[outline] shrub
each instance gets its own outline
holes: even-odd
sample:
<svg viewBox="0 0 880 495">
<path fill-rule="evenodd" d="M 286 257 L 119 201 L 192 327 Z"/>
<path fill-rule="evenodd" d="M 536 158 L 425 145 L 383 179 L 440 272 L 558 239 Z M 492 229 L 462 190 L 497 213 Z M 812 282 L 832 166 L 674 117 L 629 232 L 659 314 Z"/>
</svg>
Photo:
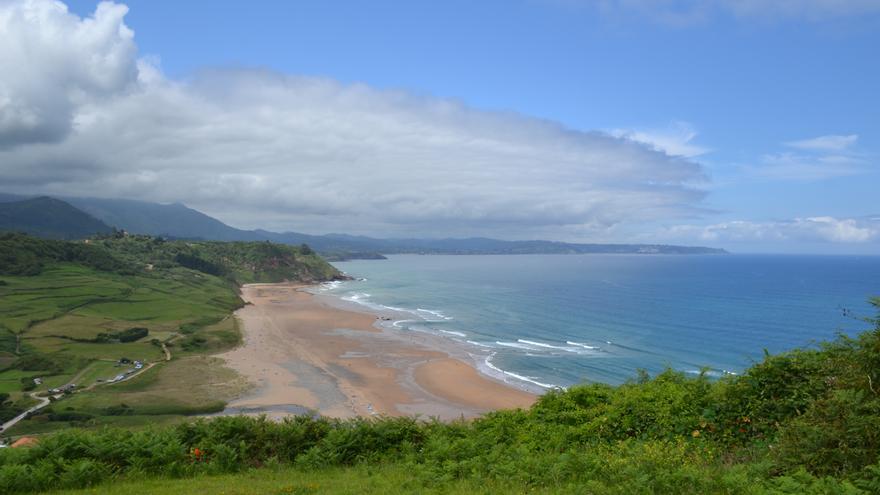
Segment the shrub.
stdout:
<svg viewBox="0 0 880 495">
<path fill-rule="evenodd" d="M 57 421 L 80 422 L 86 421 L 94 418 L 94 416 L 90 414 L 73 411 L 65 411 L 58 413 L 51 413 L 47 414 L 48 420 L 51 421 Z"/>
<path fill-rule="evenodd" d="M 207 343 L 207 339 L 201 336 L 195 335 L 197 336 L 190 336 L 180 342 L 181 348 L 185 351 L 194 351 L 199 349 Z"/>
<path fill-rule="evenodd" d="M 13 365 L 13 368 L 25 371 L 45 371 L 51 374 L 57 373 L 61 371 L 64 365 L 56 359 L 42 354 L 33 353 L 35 354 L 28 354 L 17 359 Z"/>
<path fill-rule="evenodd" d="M 64 471 L 60 479 L 60 484 L 65 487 L 70 488 L 83 488 L 92 486 L 108 478 L 110 474 L 110 470 L 105 464 L 89 459 L 81 459 L 73 461 L 65 466 Z"/>
<path fill-rule="evenodd" d="M 109 416 L 115 416 L 130 415 L 134 412 L 131 407 L 124 403 L 113 406 L 108 407 L 103 410 L 103 414 Z"/>
<path fill-rule="evenodd" d="M 34 390 L 36 388 L 36 384 L 34 381 L 33 377 L 22 377 L 20 380 L 21 386 L 22 384 L 21 390 L 26 392 Z"/>
<path fill-rule="evenodd" d="M 174 259 L 175 262 L 184 267 L 212 275 L 219 276 L 225 275 L 226 271 L 224 267 L 218 264 L 209 261 L 194 255 L 183 253 L 178 253 Z"/>
<path fill-rule="evenodd" d="M 115 334 L 117 339 L 122 343 L 133 342 L 145 337 L 148 336 L 149 332 L 148 328 L 138 327 L 133 327 L 122 331 Z"/>
</svg>

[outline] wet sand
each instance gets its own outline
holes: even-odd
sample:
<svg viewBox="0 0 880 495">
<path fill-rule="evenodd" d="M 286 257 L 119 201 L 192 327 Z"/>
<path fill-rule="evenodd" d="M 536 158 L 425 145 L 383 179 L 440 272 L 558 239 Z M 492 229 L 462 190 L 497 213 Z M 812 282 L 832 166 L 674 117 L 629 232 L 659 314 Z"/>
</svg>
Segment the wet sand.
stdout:
<svg viewBox="0 0 880 495">
<path fill-rule="evenodd" d="M 293 414 L 306 408 L 326 416 L 343 418 L 381 414 L 390 416 L 411 415 L 449 419 L 474 416 L 499 408 L 529 407 L 537 397 L 480 374 L 474 367 L 445 350 L 428 336 L 410 335 L 377 327 L 377 315 L 339 307 L 325 298 L 303 291 L 303 286 L 284 284 L 253 284 L 242 287 L 242 298 L 250 304 L 235 313 L 243 325 L 244 345 L 220 356 L 235 370 L 254 383 L 255 387 L 245 395 L 229 404 L 228 410 L 261 413 L 277 417 Z"/>
</svg>

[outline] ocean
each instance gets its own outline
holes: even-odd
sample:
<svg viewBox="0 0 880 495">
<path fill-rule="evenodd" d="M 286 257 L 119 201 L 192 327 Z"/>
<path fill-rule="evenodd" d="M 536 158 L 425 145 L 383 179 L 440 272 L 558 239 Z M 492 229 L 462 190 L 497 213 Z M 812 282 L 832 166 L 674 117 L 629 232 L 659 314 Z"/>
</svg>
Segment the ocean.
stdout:
<svg viewBox="0 0 880 495">
<path fill-rule="evenodd" d="M 689 255 L 580 255 L 390 256 L 388 260 L 362 260 L 334 263 L 338 268 L 359 280 L 327 284 L 318 290 L 376 310 L 394 310 L 398 318 L 387 325 L 400 332 L 426 332 L 441 336 L 465 349 L 484 372 L 523 388 L 537 390 L 589 382 L 619 384 L 635 377 L 639 368 L 655 374 L 668 367 L 693 375 L 704 371 L 713 376 L 740 372 L 763 357 L 764 350 L 775 353 L 834 338 L 839 331 L 853 335 L 871 326 L 843 313 L 874 318 L 877 312 L 868 302 L 868 297 L 880 295 L 880 256 Z"/>
</svg>

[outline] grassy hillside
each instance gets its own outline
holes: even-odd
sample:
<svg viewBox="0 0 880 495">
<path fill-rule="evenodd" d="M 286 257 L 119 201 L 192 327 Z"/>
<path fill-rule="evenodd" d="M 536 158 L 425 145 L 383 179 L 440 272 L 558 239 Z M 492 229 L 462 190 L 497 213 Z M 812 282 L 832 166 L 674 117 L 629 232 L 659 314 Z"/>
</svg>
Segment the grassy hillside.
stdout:
<svg viewBox="0 0 880 495">
<path fill-rule="evenodd" d="M 104 272 L 115 272 L 127 274 L 135 274 L 134 265 L 126 264 L 109 250 L 103 247 L 82 242 L 68 242 L 40 239 L 27 235 L 16 233 L 0 233 L 0 275 L 15 275 L 32 276 L 39 275 L 45 267 L 65 263 L 74 264 Z"/>
<path fill-rule="evenodd" d="M 106 234 L 111 232 L 112 228 L 103 222 L 65 202 L 57 199 L 46 197 L 40 197 L 12 202 L 0 202 L 0 231 L 22 232 L 45 238 L 60 239 L 81 239 L 97 234 Z"/>
<path fill-rule="evenodd" d="M 9 395 L 0 399 L 0 423 L 37 401 L 32 395 L 75 382 L 78 391 L 14 427 L 11 433 L 53 430 L 72 425 L 131 424 L 177 420 L 183 415 L 217 411 L 245 385 L 208 355 L 235 346 L 241 338 L 231 311 L 241 306 L 236 284 L 251 281 L 305 281 L 324 280 L 341 275 L 306 247 L 275 246 L 264 243 L 174 242 L 143 236 L 112 236 L 87 243 L 38 239 L 20 234 L 0 234 L 0 392 Z M 118 364 L 122 358 L 143 363 L 136 380 L 106 383 L 110 379 L 134 369 L 131 363 Z"/>
<path fill-rule="evenodd" d="M 113 429 L 98 431 L 69 430 L 45 437 L 36 448 L 0 452 L 0 491 L 11 493 L 98 485 L 87 493 L 349 493 L 579 493 L 870 494 L 880 490 L 880 318 L 867 320 L 873 328 L 855 338 L 841 337 L 814 350 L 797 350 L 767 357 L 742 374 L 717 381 L 670 371 L 615 387 L 592 383 L 546 394 L 529 410 L 496 411 L 476 420 L 445 423 L 407 418 L 385 418 L 342 421 L 303 416 L 276 423 L 262 418 L 226 417 L 136 431 Z"/>
<path fill-rule="evenodd" d="M 127 236 L 119 238 L 101 240 L 96 242 L 112 251 L 116 256 L 135 265 L 146 266 L 151 265 L 155 271 L 177 266 L 182 266 L 210 275 L 226 278 L 237 283 L 329 280 L 341 276 L 340 272 L 330 265 L 307 246 L 291 246 L 266 242 L 167 241 L 147 236 Z"/>
</svg>

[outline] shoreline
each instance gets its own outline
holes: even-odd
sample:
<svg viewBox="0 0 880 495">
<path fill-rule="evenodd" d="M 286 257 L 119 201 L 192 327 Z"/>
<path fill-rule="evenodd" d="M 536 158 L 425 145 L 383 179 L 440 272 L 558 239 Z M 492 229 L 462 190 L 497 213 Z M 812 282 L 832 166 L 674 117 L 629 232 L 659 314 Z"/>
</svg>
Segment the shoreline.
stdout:
<svg viewBox="0 0 880 495">
<path fill-rule="evenodd" d="M 313 285 L 297 284 L 249 284 L 241 287 L 241 296 L 248 304 L 234 313 L 242 324 L 243 344 L 235 349 L 219 355 L 227 365 L 256 385 L 251 391 L 230 402 L 223 414 L 265 414 L 271 417 L 282 417 L 310 410 L 325 416 L 340 418 L 365 417 L 376 415 L 437 417 L 444 420 L 475 417 L 492 410 L 530 406 L 538 396 L 516 388 L 480 373 L 473 363 L 429 336 L 405 334 L 378 325 L 386 316 L 343 306 L 329 296 L 317 295 L 307 291 Z"/>
<path fill-rule="evenodd" d="M 378 304 L 365 303 L 328 293 L 321 289 L 324 284 L 303 286 L 303 290 L 313 295 L 329 306 L 342 310 L 372 315 L 376 317 L 374 326 L 399 337 L 405 337 L 409 342 L 414 340 L 431 349 L 441 350 L 476 369 L 481 376 L 515 389 L 537 396 L 541 395 L 549 390 L 563 388 L 555 385 L 542 383 L 530 378 L 497 367 L 491 362 L 494 352 L 487 353 L 473 347 L 484 347 L 469 341 L 462 342 L 436 333 L 410 329 L 405 323 L 415 322 L 420 323 L 424 321 L 410 309 L 391 307 Z M 464 334 L 440 330 L 441 332 L 464 338 Z M 416 309 L 420 311 L 437 315 L 435 311 Z M 442 313 L 439 318 L 448 319 Z"/>
</svg>

